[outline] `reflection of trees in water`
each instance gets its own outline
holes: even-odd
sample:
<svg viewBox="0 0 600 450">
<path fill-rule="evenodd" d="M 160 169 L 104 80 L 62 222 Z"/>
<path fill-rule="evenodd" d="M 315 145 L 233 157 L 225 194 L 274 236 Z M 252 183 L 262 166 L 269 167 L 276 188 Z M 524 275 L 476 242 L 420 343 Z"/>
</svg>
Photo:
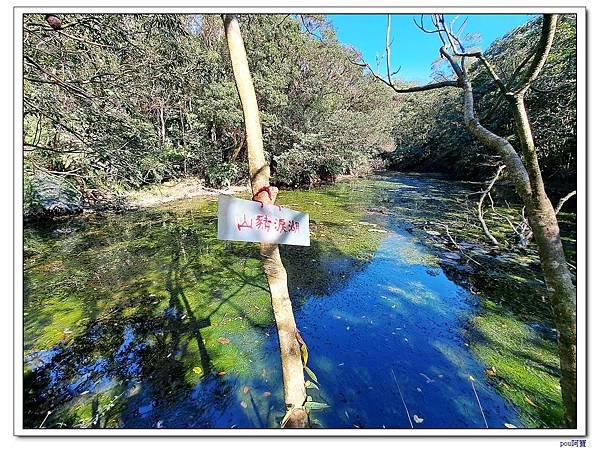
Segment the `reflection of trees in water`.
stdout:
<svg viewBox="0 0 600 450">
<path fill-rule="evenodd" d="M 367 261 L 358 260 L 339 251 L 334 248 L 327 248 L 319 240 L 312 240 L 310 247 L 282 247 L 281 252 L 284 265 L 288 274 L 288 283 L 290 287 L 290 294 L 295 302 L 293 306 L 300 307 L 308 296 L 321 296 L 330 295 L 336 291 L 342 289 L 348 279 L 350 279 L 353 273 L 360 271 Z"/>
<path fill-rule="evenodd" d="M 42 255 L 44 261 L 61 260 L 66 266 L 57 273 L 41 273 L 66 300 L 83 309 L 86 323 L 72 337 L 47 350 L 30 354 L 25 364 L 36 368 L 25 375 L 24 422 L 26 427 L 38 427 L 50 410 L 43 427 L 106 426 L 147 426 L 158 411 L 170 409 L 180 426 L 211 426 L 211 414 L 232 400 L 231 383 L 215 374 L 214 360 L 219 358 L 220 346 L 206 347 L 205 329 L 217 334 L 225 315 L 239 317 L 252 328 L 261 329 L 271 324 L 268 291 L 258 264 L 258 247 L 251 244 L 224 244 L 216 239 L 214 219 L 200 216 L 195 211 L 150 211 L 93 217 L 86 221 L 74 220 L 69 235 L 57 236 L 52 226 L 35 231 L 53 250 Z M 286 266 L 295 295 L 322 295 L 340 288 L 351 272 L 359 269 L 362 264 L 331 246 L 314 240 L 310 248 L 285 247 Z M 246 414 L 255 416 L 253 424 L 272 423 L 271 409 L 261 414 L 253 396 L 249 398 Z M 202 370 L 202 378 L 190 379 L 190 361 L 196 359 Z M 62 283 L 76 272 L 78 283 Z M 32 305 L 30 319 L 41 312 Z M 198 354 L 188 359 L 188 347 Z M 49 321 L 54 311 L 44 311 Z M 32 285 L 32 296 L 40 288 Z M 140 415 L 140 409 L 149 413 Z"/>
<path fill-rule="evenodd" d="M 198 317 L 185 293 L 184 286 L 190 282 L 182 279 L 181 259 L 186 259 L 192 266 L 203 246 L 202 229 L 169 225 L 167 233 L 160 227 L 144 227 L 146 233 L 134 232 L 138 237 L 160 241 L 163 245 L 152 261 L 144 261 L 146 249 L 133 239 L 128 239 L 129 244 L 117 258 L 125 261 L 134 258 L 147 272 L 160 271 L 159 278 L 164 280 L 169 306 L 161 311 L 162 298 L 149 292 L 150 282 L 134 280 L 137 272 L 132 273 L 133 281 L 119 272 L 120 283 L 113 287 L 130 284 L 128 291 L 136 294 L 123 301 L 115 302 L 89 321 L 84 332 L 67 344 L 60 344 L 47 351 L 32 355 L 38 367 L 25 376 L 25 426 L 38 427 L 50 409 L 54 411 L 45 422 L 46 427 L 59 426 L 70 427 L 78 425 L 103 426 L 108 418 L 106 413 L 104 423 L 94 419 L 100 410 L 98 396 L 119 396 L 119 404 L 112 409 L 124 412 L 134 396 L 129 397 L 128 391 L 140 392 L 135 386 L 140 383 L 157 408 L 161 403 L 170 404 L 190 395 L 192 387 L 186 380 L 186 367 L 178 358 L 185 349 L 188 340 L 194 339 L 197 344 L 201 366 L 206 377 L 211 377 L 210 355 L 205 347 L 201 329 L 210 326 L 210 317 L 218 307 L 204 317 Z M 203 276 L 201 281 L 206 292 L 218 292 L 220 288 L 215 277 Z M 213 389 L 218 397 L 226 397 L 226 382 L 216 377 Z M 116 230 L 122 238 L 132 237 L 130 229 L 126 226 Z M 89 257 L 84 267 L 94 273 L 99 269 Z M 90 414 L 82 410 L 85 403 L 89 403 Z M 168 214 L 164 221 L 177 220 L 172 214 Z M 102 247 L 95 253 L 101 259 Z M 223 298 L 219 306 L 227 302 L 229 298 Z M 91 418 L 82 424 L 82 417 Z"/>
</svg>

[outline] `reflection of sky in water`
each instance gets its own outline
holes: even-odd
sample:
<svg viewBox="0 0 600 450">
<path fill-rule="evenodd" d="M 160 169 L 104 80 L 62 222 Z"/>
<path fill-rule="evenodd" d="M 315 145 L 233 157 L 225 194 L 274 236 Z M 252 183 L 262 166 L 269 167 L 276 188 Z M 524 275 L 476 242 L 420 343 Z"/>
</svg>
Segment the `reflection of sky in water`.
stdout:
<svg viewBox="0 0 600 450">
<path fill-rule="evenodd" d="M 123 342 L 117 351 L 114 356 L 116 362 L 123 370 L 127 376 L 139 375 L 142 369 L 139 360 L 138 353 L 146 347 L 145 342 L 136 342 L 135 334 L 131 326 L 127 325 L 124 332 Z"/>
<path fill-rule="evenodd" d="M 473 300 L 467 292 L 446 278 L 441 269 L 419 263 L 413 255 L 421 250 L 409 235 L 400 232 L 385 240 L 370 264 L 341 290 L 326 298 L 311 298 L 296 315 L 312 357 L 309 364 L 317 373 L 326 402 L 335 406 L 317 415 L 325 427 L 368 427 L 405 428 L 410 427 L 392 372 L 392 368 L 411 416 L 415 415 L 425 420 L 414 427 L 485 427 L 468 377 L 471 373 L 490 427 L 503 427 L 505 422 L 519 424 L 516 414 L 483 378 L 484 368 L 473 358 L 461 334 L 463 323 L 472 308 Z M 411 254 L 410 262 L 398 257 L 404 254 Z"/>
<path fill-rule="evenodd" d="M 430 254 L 408 233 L 399 229 L 385 238 L 372 260 L 357 273 L 351 259 L 333 259 L 327 255 L 312 262 L 339 279 L 336 291 L 324 296 L 308 296 L 295 312 L 300 331 L 309 348 L 309 366 L 319 378 L 320 391 L 309 390 L 315 401 L 327 402 L 331 407 L 312 415 L 325 427 L 410 428 L 398 388 L 402 393 L 411 417 L 416 416 L 424 421 L 413 425 L 422 428 L 484 427 L 483 420 L 468 376 L 472 376 L 490 427 L 503 427 L 505 422 L 521 425 L 516 413 L 486 381 L 483 366 L 475 360 L 462 336 L 465 322 L 472 314 L 476 299 L 448 279 Z M 195 337 L 189 322 L 184 322 L 185 311 L 169 305 L 142 321 L 131 319 L 124 323 L 98 322 L 87 328 L 85 339 L 75 348 L 58 346 L 26 356 L 26 365 L 43 376 L 45 386 L 38 386 L 39 401 L 71 408 L 89 404 L 92 396 L 104 396 L 115 405 L 121 426 L 133 428 L 276 427 L 283 414 L 281 370 L 275 328 L 249 327 L 231 337 L 231 345 L 241 349 L 249 369 L 243 377 L 232 371 L 221 376 L 211 373 L 194 381 L 186 377 L 181 361 Z M 70 243 L 79 239 L 75 232 L 64 238 Z M 208 322 L 196 324 L 201 328 L 220 325 Z M 98 354 L 88 350 L 100 344 Z M 115 344 L 102 346 L 107 340 L 114 340 Z M 172 349 L 161 353 L 158 348 Z"/>
</svg>

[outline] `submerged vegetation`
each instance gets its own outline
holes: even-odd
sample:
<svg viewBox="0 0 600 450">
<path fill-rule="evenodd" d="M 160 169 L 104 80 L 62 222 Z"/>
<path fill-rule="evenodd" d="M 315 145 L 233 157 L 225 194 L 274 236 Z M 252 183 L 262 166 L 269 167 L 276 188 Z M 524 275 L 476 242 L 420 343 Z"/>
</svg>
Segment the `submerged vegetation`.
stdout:
<svg viewBox="0 0 600 450">
<path fill-rule="evenodd" d="M 383 190 L 379 201 L 387 205 L 382 211 L 407 223 L 411 232 L 419 235 L 439 257 L 443 268 L 449 277 L 479 297 L 479 312 L 469 320 L 464 332 L 471 348 L 487 367 L 486 374 L 504 396 L 520 408 L 524 423 L 530 427 L 563 427 L 563 413 L 560 394 L 558 352 L 548 295 L 544 286 L 535 244 L 516 250 L 499 249 L 487 243 L 476 218 L 474 194 L 477 185 L 452 183 L 442 179 L 431 181 L 418 176 L 405 176 L 395 188 Z M 506 202 L 504 207 L 495 206 L 498 213 L 490 223 L 491 230 L 508 249 L 513 248 L 514 234 L 501 215 L 519 217 L 520 209 L 513 203 Z M 575 231 L 575 214 L 560 214 L 561 227 L 568 260 L 573 266 L 577 260 L 573 238 Z"/>
<path fill-rule="evenodd" d="M 216 201 L 203 198 L 197 198 L 147 210 L 122 214 L 106 213 L 28 228 L 25 235 L 25 302 L 26 419 L 29 426 L 39 426 L 48 410 L 55 409 L 44 425 L 51 427 L 72 427 L 91 426 L 90 411 L 114 400 L 110 414 L 102 419 L 102 426 L 120 426 L 119 417 L 146 379 L 152 380 L 154 394 L 167 403 L 186 396 L 186 391 L 221 380 L 261 377 L 276 383 L 279 376 L 275 364 L 269 365 L 274 355 L 264 357 L 262 346 L 272 343 L 275 336 L 270 328 L 273 321 L 268 290 L 261 269 L 257 248 L 251 244 L 218 241 L 216 235 Z M 283 204 L 310 212 L 314 231 L 311 247 L 293 248 L 283 251 L 298 307 L 309 294 L 330 292 L 337 283 L 328 267 L 328 261 L 344 261 L 343 272 L 347 276 L 368 261 L 379 244 L 382 234 L 370 231 L 377 225 L 360 224 L 362 213 L 355 205 L 359 197 L 368 200 L 369 194 L 349 187 L 322 192 L 296 191 L 281 193 Z M 269 392 L 279 396 L 276 384 Z M 161 384 L 169 387 L 162 395 Z"/>
<path fill-rule="evenodd" d="M 217 240 L 217 197 L 197 195 L 222 188 L 250 200 L 246 128 L 219 15 L 25 14 L 24 25 L 24 295 L 24 424 L 26 428 L 141 428 L 280 427 L 295 407 L 284 395 L 274 308 L 258 245 Z M 367 72 L 358 51 L 340 42 L 325 15 L 249 15 L 239 18 L 260 111 L 265 157 L 274 185 L 281 187 L 276 204 L 310 214 L 310 247 L 280 246 L 296 323 L 295 337 L 305 359 L 310 348 L 308 398 L 311 426 L 354 428 L 403 427 L 566 427 L 561 385 L 557 324 L 536 238 L 524 237 L 532 220 L 510 181 L 482 184 L 500 161 L 460 127 L 462 94 L 449 89 L 399 95 L 387 87 L 406 83 Z M 527 99 L 541 169 L 553 201 L 570 189 L 576 181 L 575 17 L 560 16 L 554 46 Z M 467 66 L 482 124 L 514 145 L 516 158 L 523 158 L 509 106 L 502 103 L 482 59 Z M 484 54 L 506 79 L 522 59 L 531 60 L 543 21 L 537 17 L 498 40 Z M 576 212 L 571 203 L 556 213 L 568 268 L 576 285 Z M 436 61 L 431 78 L 447 86 L 447 67 Z M 443 172 L 423 174 L 394 172 L 390 169 Z"/>
<path fill-rule="evenodd" d="M 284 415 L 277 402 L 281 392 L 269 298 L 256 247 L 247 243 L 226 243 L 216 239 L 216 200 L 198 198 L 122 214 L 105 213 L 26 228 L 25 306 L 26 416 L 28 426 L 38 426 L 51 409 L 44 427 L 155 426 L 162 419 L 162 426 L 274 426 Z M 543 286 L 534 249 L 497 259 L 463 205 L 473 205 L 474 186 L 407 175 L 349 182 L 307 191 L 282 191 L 280 204 L 311 214 L 311 247 L 282 247 L 282 254 L 289 276 L 290 291 L 304 327 L 314 319 L 302 313 L 308 300 L 312 306 L 328 301 L 368 265 L 380 244 L 398 224 L 427 246 L 422 248 L 402 246 L 395 250 L 398 260 L 433 271 L 443 269 L 446 276 L 480 298 L 473 311 L 459 322 L 459 333 L 484 366 L 471 374 L 496 389 L 520 410 L 524 426 L 562 426 L 557 353 Z M 434 307 L 438 314 L 447 314 L 446 299 L 415 280 L 398 280 L 385 297 L 398 297 L 418 307 Z M 303 330 L 320 384 L 349 371 L 365 369 L 326 362 L 330 356 L 314 332 Z M 337 408 L 332 384 L 310 395 Z M 463 367 L 466 361 L 438 337 L 437 349 Z M 347 418 L 335 419 L 332 412 L 314 412 L 314 418 L 325 426 Z M 390 322 L 369 339 L 382 339 L 403 322 Z M 399 365 L 394 369 L 402 380 L 407 355 L 398 349 Z M 452 247 L 441 224 L 445 222 L 464 253 Z M 349 313 L 333 308 L 333 322 Z M 260 422 L 248 408 L 253 398 Z M 355 379 L 347 389 L 360 388 Z M 374 317 L 366 308 L 363 314 Z"/>
<path fill-rule="evenodd" d="M 473 351 L 490 367 L 486 372 L 503 395 L 511 400 L 522 412 L 522 419 L 526 426 L 534 428 L 551 428 L 562 427 L 564 415 L 560 393 L 558 349 L 554 341 L 555 335 L 546 323 L 536 327 L 537 323 L 525 323 L 502 308 L 491 302 L 484 302 L 480 315 L 474 317 L 472 321 Z"/>
</svg>

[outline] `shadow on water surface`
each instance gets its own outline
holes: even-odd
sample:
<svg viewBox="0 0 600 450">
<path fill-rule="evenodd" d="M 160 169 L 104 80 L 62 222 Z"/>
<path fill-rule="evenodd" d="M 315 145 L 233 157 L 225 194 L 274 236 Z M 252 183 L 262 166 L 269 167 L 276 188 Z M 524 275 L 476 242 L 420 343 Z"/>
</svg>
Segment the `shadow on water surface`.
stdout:
<svg viewBox="0 0 600 450">
<path fill-rule="evenodd" d="M 68 223 L 25 230 L 25 426 L 61 427 L 189 428 L 276 427 L 283 416 L 282 385 L 277 341 L 266 283 L 261 270 L 257 245 L 216 240 L 216 203 L 192 200 L 147 211 L 72 220 Z M 311 214 L 311 247 L 281 247 L 298 325 L 310 350 L 309 365 L 319 377 L 320 391 L 310 390 L 314 400 L 327 402 L 331 407 L 313 415 L 325 427 L 410 427 L 399 392 L 400 388 L 415 427 L 480 427 L 485 426 L 468 377 L 472 374 L 489 426 L 502 428 L 505 423 L 521 425 L 514 408 L 503 399 L 485 377 L 485 367 L 474 358 L 465 335 L 468 320 L 477 312 L 477 298 L 448 278 L 452 267 L 439 265 L 439 259 L 399 224 L 412 219 L 402 208 L 411 207 L 427 217 L 428 205 L 452 186 L 434 184 L 430 194 L 417 178 L 410 177 L 281 194 L 282 204 Z M 352 211 L 359 198 L 369 200 L 360 210 Z M 376 212 L 364 219 L 364 207 Z"/>
<path fill-rule="evenodd" d="M 277 341 L 274 330 L 269 293 L 260 265 L 257 245 L 221 242 L 216 239 L 215 204 L 200 202 L 186 207 L 94 217 L 27 230 L 25 277 L 25 425 L 36 428 L 43 422 L 45 427 L 255 427 L 276 426 L 283 415 L 283 405 Z M 336 284 L 322 266 L 314 264 L 306 258 L 320 260 L 324 253 L 342 255 L 329 244 L 324 247 L 315 239 L 309 253 L 294 254 L 290 272 L 291 281 L 306 295 L 311 293 L 311 279 L 320 293 Z M 302 298 L 296 295 L 295 308 L 302 307 Z M 311 265 L 308 278 L 301 268 Z"/>
<path fill-rule="evenodd" d="M 44 424 L 49 427 L 113 426 L 127 427 L 182 426 L 213 426 L 214 413 L 232 401 L 237 384 L 229 379 L 248 372 L 248 364 L 238 364 L 244 357 L 245 341 L 253 337 L 255 341 L 270 324 L 270 314 L 259 311 L 268 305 L 268 293 L 259 275 L 248 275 L 256 261 L 256 250 L 231 251 L 216 241 L 211 221 L 182 220 L 181 216 L 161 213 L 128 217 L 124 222 L 116 218 L 104 226 L 116 228 L 109 230 L 93 224 L 70 233 L 81 233 L 80 240 L 96 236 L 95 244 L 84 249 L 62 243 L 54 245 L 53 252 L 39 256 L 35 269 L 61 260 L 79 267 L 88 284 L 84 290 L 63 282 L 75 270 L 66 264 L 65 272 L 26 269 L 26 334 L 31 330 L 25 349 L 25 426 L 39 426 L 49 410 L 53 411 Z M 41 288 L 45 281 L 49 282 L 54 292 L 75 311 L 73 323 L 66 321 L 60 310 L 46 300 L 47 290 Z M 101 305 L 100 311 L 92 314 L 85 306 L 90 302 Z"/>
</svg>

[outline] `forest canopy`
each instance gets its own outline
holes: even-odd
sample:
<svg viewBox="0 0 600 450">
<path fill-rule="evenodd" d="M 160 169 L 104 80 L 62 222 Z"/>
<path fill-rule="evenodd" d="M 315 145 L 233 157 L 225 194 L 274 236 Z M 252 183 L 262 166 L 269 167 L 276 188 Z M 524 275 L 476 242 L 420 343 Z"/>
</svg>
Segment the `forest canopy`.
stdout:
<svg viewBox="0 0 600 450">
<path fill-rule="evenodd" d="M 245 138 L 243 116 L 230 65 L 221 19 L 218 15 L 60 14 L 60 28 L 55 29 L 44 15 L 27 14 L 24 20 L 24 176 L 26 216 L 44 210 L 46 197 L 59 197 L 64 205 L 93 202 L 100 193 L 116 193 L 154 183 L 190 176 L 201 178 L 210 186 L 221 187 L 245 181 Z M 459 91 L 449 89 L 399 96 L 371 76 L 357 61 L 362 60 L 358 51 L 338 41 L 334 27 L 321 15 L 243 15 L 240 19 L 261 112 L 266 155 L 271 167 L 275 185 L 295 187 L 333 181 L 340 174 L 361 174 L 386 163 L 390 169 L 443 172 L 456 177 L 481 179 L 489 176 L 497 162 L 495 157 L 472 139 L 461 125 Z M 564 17 L 548 64 L 528 100 L 542 168 L 549 181 L 575 183 L 575 19 Z M 537 18 L 496 41 L 485 54 L 508 79 L 516 63 L 531 51 L 541 21 Z M 490 76 L 475 63 L 473 83 L 480 111 L 485 112 L 495 104 L 497 95 Z M 502 103 L 481 120 L 493 130 L 515 139 L 508 109 Z M 440 76 L 435 62 L 431 74 Z"/>
<path fill-rule="evenodd" d="M 461 124 L 462 119 L 461 91 L 454 89 L 443 89 L 406 95 L 399 105 L 394 126 L 394 133 L 397 149 L 390 157 L 390 167 L 401 170 L 445 172 L 455 176 L 481 180 L 490 177 L 499 163 L 499 157 L 477 142 Z M 527 103 L 541 168 L 546 182 L 563 191 L 573 190 L 576 183 L 576 22 L 574 16 L 563 15 L 559 21 L 555 41 L 540 77 L 527 95 Z M 504 80 L 510 80 L 510 88 L 520 81 L 513 76 L 522 60 L 529 61 L 534 52 L 543 19 L 539 17 L 513 30 L 505 36 L 495 41 L 484 54 Z M 481 122 L 492 131 L 508 138 L 518 149 L 518 139 L 508 104 L 502 101 L 500 94 L 487 70 L 477 60 L 470 68 L 475 99 Z M 436 61 L 433 66 L 433 77 L 443 77 Z"/>
</svg>

